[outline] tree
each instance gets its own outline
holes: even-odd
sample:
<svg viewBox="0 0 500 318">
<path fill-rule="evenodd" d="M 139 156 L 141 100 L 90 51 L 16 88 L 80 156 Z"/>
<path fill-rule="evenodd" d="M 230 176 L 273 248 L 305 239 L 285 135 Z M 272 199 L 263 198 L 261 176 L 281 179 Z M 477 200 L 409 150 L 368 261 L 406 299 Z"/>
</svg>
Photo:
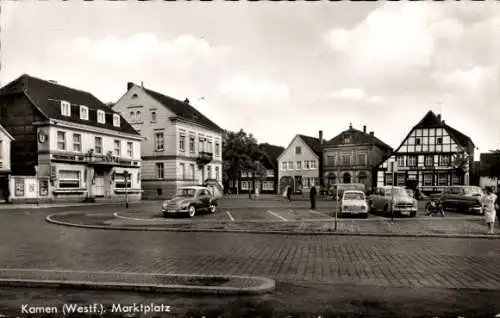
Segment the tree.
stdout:
<svg viewBox="0 0 500 318">
<path fill-rule="evenodd" d="M 462 148 L 460 148 L 453 154 L 452 159 L 452 165 L 460 176 L 462 178 L 464 177 L 465 173 L 469 171 L 470 165 L 471 163 L 469 154 Z"/>
<path fill-rule="evenodd" d="M 256 166 L 255 161 L 261 159 L 261 153 L 259 149 L 257 141 L 252 134 L 248 134 L 241 129 L 239 132 L 225 131 L 222 146 L 223 170 L 223 175 L 225 179 L 226 186 L 230 180 L 236 182 L 243 171 L 255 172 Z"/>
</svg>

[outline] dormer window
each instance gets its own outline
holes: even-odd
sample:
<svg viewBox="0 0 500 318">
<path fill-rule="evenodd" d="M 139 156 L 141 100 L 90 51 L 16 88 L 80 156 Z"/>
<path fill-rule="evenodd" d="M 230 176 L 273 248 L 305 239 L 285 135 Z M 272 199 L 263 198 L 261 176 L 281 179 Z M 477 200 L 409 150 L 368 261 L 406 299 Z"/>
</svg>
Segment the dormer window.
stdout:
<svg viewBox="0 0 500 318">
<path fill-rule="evenodd" d="M 81 107 L 80 105 L 80 119 L 84 120 L 88 120 L 89 116 L 89 112 L 88 107 L 82 105 Z"/>
<path fill-rule="evenodd" d="M 113 114 L 113 126 L 116 127 L 120 127 L 120 115 L 116 114 Z"/>
<path fill-rule="evenodd" d="M 97 113 L 97 119 L 98 123 L 105 124 L 105 112 L 102 110 L 98 110 Z"/>
<path fill-rule="evenodd" d="M 64 116 L 71 116 L 71 104 L 69 102 L 65 101 L 61 101 L 61 114 Z"/>
<path fill-rule="evenodd" d="M 344 138 L 344 144 L 350 144 L 351 142 L 351 136 L 349 135 L 345 135 Z"/>
</svg>

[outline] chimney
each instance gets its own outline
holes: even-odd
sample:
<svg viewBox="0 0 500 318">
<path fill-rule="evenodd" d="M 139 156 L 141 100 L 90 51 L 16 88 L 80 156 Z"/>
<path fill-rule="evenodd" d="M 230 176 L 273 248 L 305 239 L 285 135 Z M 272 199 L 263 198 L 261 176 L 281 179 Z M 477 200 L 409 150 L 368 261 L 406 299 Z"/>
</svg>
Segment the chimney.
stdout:
<svg viewBox="0 0 500 318">
<path fill-rule="evenodd" d="M 319 140 L 321 145 L 323 145 L 323 131 L 321 130 L 319 130 Z"/>
<path fill-rule="evenodd" d="M 187 97 L 184 101 L 184 103 L 190 104 L 188 103 L 190 102 L 188 98 Z"/>
<path fill-rule="evenodd" d="M 363 128 L 363 133 L 366 133 L 366 125 L 364 125 Z"/>
<path fill-rule="evenodd" d="M 349 124 L 349 129 L 352 129 L 352 123 Z"/>
<path fill-rule="evenodd" d="M 141 83 L 141 87 L 144 88 L 144 85 L 142 80 Z"/>
<path fill-rule="evenodd" d="M 127 85 L 127 91 L 131 89 L 134 85 L 132 82 L 128 82 Z"/>
<path fill-rule="evenodd" d="M 445 125 L 445 121 L 443 119 L 442 121 L 442 125 L 444 126 Z"/>
<path fill-rule="evenodd" d="M 441 114 L 437 114 L 437 118 L 440 123 L 441 121 Z"/>
<path fill-rule="evenodd" d="M 374 132 L 372 131 L 371 130 L 369 134 L 372 136 L 374 136 Z"/>
</svg>

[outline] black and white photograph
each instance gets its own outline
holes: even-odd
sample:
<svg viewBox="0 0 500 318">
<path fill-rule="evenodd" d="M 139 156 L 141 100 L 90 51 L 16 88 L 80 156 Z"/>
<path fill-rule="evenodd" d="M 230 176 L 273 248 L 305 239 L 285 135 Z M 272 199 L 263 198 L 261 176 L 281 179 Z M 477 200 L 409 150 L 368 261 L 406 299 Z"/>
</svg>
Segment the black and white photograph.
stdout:
<svg viewBox="0 0 500 318">
<path fill-rule="evenodd" d="M 126 317 L 247 318 L 408 317 L 500 317 L 500 3 L 495 1 L 27 1 L 3 0 L 0 9 L 0 317 Z"/>
</svg>

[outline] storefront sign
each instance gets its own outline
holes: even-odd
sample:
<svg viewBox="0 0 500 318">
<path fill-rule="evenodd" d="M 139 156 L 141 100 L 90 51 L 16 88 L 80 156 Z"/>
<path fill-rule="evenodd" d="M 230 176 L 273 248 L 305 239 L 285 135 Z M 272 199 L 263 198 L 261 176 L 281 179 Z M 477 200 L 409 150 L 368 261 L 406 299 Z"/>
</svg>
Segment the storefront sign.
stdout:
<svg viewBox="0 0 500 318">
<path fill-rule="evenodd" d="M 15 181 L 15 196 L 18 197 L 22 197 L 25 195 L 25 191 L 24 182 L 25 180 L 21 178 L 16 178 Z"/>
</svg>

